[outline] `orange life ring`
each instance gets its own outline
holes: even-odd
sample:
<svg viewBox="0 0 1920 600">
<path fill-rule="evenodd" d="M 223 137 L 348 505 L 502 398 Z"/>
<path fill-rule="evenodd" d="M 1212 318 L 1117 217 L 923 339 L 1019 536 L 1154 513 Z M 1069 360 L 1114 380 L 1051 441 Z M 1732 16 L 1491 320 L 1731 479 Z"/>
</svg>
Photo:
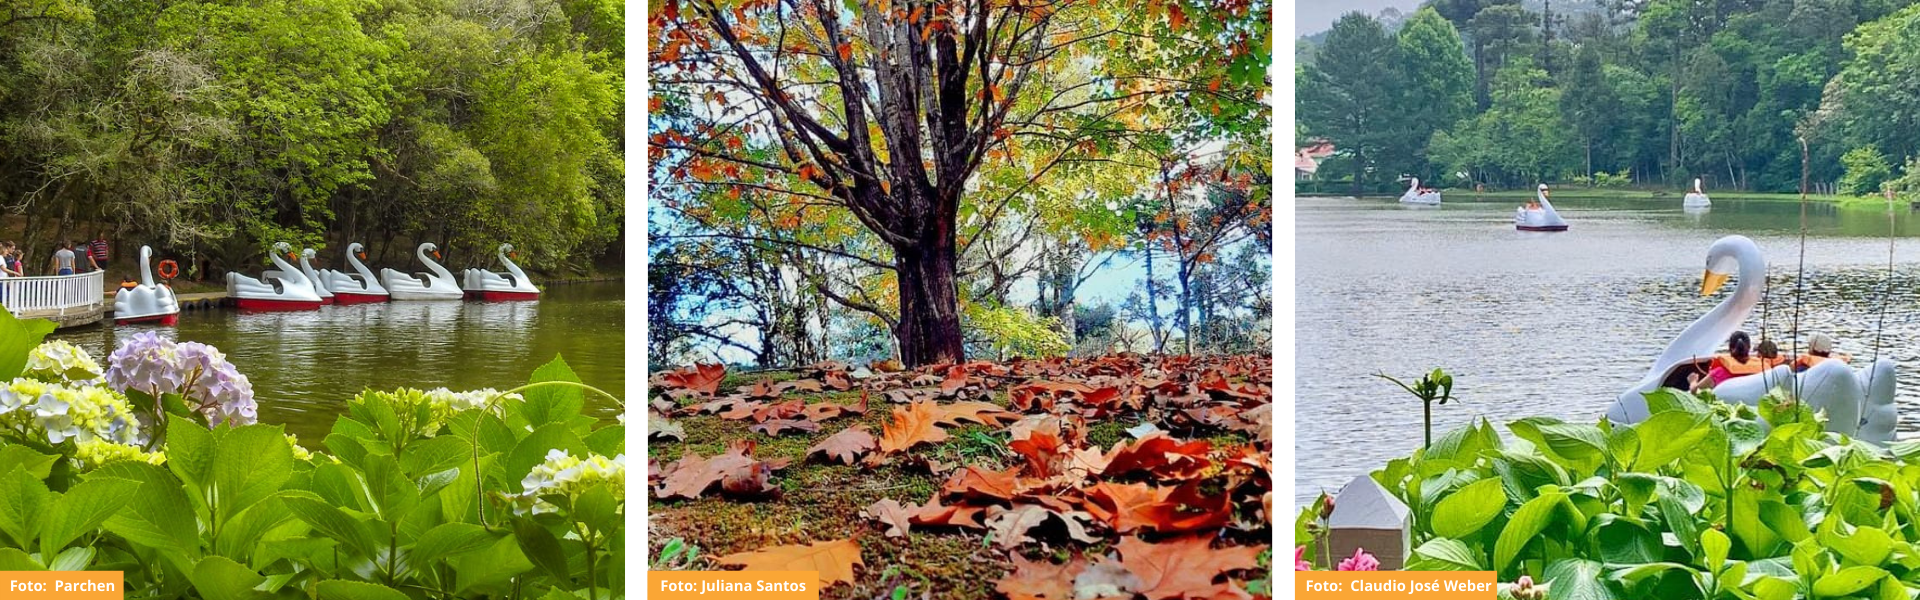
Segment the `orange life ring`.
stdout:
<svg viewBox="0 0 1920 600">
<path fill-rule="evenodd" d="M 168 259 L 160 262 L 157 267 L 157 274 L 164 279 L 172 279 L 177 277 L 179 273 L 178 265 L 174 260 Z"/>
</svg>

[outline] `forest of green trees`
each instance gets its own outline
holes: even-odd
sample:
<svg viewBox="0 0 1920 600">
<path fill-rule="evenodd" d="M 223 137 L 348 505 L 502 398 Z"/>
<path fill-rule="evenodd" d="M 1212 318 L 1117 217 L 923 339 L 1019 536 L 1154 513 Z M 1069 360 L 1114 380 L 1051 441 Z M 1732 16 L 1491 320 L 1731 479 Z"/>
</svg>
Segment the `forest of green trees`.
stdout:
<svg viewBox="0 0 1920 600">
<path fill-rule="evenodd" d="M 6 234 L 39 256 L 57 239 L 90 238 L 98 227 L 125 244 L 151 243 L 167 254 L 205 258 L 216 268 L 251 268 L 273 241 L 334 248 L 363 240 L 377 259 L 408 260 L 411 240 L 436 241 L 454 261 L 484 261 L 499 241 L 513 242 L 534 267 L 577 265 L 618 245 L 623 199 L 624 2 L 616 0 L 0 0 L 0 206 L 8 217 Z"/>
<path fill-rule="evenodd" d="M 1832 183 L 1842 194 L 1877 195 L 1886 185 L 1909 192 L 1920 188 L 1920 170 L 1911 159 L 1920 151 L 1920 6 L 1913 0 L 1601 0 L 1573 5 L 1535 0 L 1433 0 L 1402 21 L 1388 22 L 1355 12 L 1340 19 L 1330 31 L 1299 41 L 1297 134 L 1302 144 L 1317 137 L 1331 140 L 1341 152 L 1320 167 L 1315 185 L 1356 193 L 1395 190 L 1408 175 L 1450 187 L 1519 188 L 1539 182 L 1676 188 L 1701 177 L 1709 188 L 1769 192 L 1798 191 L 1805 168 L 1808 181 Z"/>
</svg>

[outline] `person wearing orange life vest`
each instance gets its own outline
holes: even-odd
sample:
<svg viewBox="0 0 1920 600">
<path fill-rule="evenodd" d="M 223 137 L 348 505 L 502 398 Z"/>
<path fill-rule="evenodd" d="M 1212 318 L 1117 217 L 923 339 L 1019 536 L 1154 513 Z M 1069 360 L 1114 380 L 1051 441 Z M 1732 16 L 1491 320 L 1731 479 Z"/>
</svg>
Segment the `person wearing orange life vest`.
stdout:
<svg viewBox="0 0 1920 600">
<path fill-rule="evenodd" d="M 1756 347 L 1756 353 L 1763 362 L 1763 368 L 1769 369 L 1790 362 L 1788 358 L 1780 354 L 1777 344 L 1770 340 L 1763 339 Z"/>
<path fill-rule="evenodd" d="M 1832 353 L 1833 339 L 1825 334 L 1816 333 L 1809 338 L 1808 353 L 1797 358 L 1793 363 L 1795 372 L 1802 372 L 1823 361 L 1832 359 L 1847 362 L 1851 357 L 1844 354 L 1836 356 Z"/>
<path fill-rule="evenodd" d="M 1728 340 L 1728 352 L 1715 354 L 1708 364 L 1708 372 L 1706 378 L 1696 378 L 1692 387 L 1693 391 L 1710 388 L 1731 378 L 1759 373 L 1767 367 L 1766 360 L 1752 352 L 1752 340 L 1745 332 L 1734 332 Z"/>
</svg>

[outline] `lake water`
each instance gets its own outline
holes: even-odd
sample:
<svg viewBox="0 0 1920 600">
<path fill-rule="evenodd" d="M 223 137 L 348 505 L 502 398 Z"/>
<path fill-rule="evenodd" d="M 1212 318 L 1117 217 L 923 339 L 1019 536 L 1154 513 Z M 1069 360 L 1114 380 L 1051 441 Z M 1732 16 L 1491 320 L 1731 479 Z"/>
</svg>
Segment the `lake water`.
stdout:
<svg viewBox="0 0 1920 600">
<path fill-rule="evenodd" d="M 624 306 L 621 283 L 590 283 L 548 286 L 538 302 L 404 302 L 322 307 L 319 311 L 276 313 L 243 313 L 228 309 L 183 312 L 177 327 L 100 325 L 64 330 L 49 337 L 74 342 L 103 362 L 118 341 L 144 331 L 156 331 L 173 340 L 207 343 L 221 349 L 254 386 L 261 422 L 284 424 L 310 449 L 316 449 L 349 399 L 362 390 L 399 388 L 504 389 L 524 384 L 535 369 L 561 354 L 582 381 L 618 396 L 624 393 Z M 587 400 L 590 412 L 611 420 L 618 410 L 611 401 L 589 394 Z"/>
<path fill-rule="evenodd" d="M 1435 435 L 1484 417 L 1499 425 L 1533 415 L 1593 423 L 1613 399 L 1643 376 L 1655 358 L 1680 331 L 1732 292 L 1731 283 L 1711 298 L 1698 294 L 1707 248 L 1717 238 L 1738 233 L 1754 239 L 1768 256 L 1770 286 L 1765 312 L 1757 308 L 1744 330 L 1766 332 L 1787 349 L 1801 252 L 1798 202 L 1719 200 L 1704 214 L 1683 212 L 1679 200 L 1602 200 L 1555 196 L 1555 207 L 1572 228 L 1564 233 L 1515 232 L 1511 217 L 1518 200 L 1477 201 L 1451 196 L 1438 208 L 1403 207 L 1393 199 L 1301 198 L 1296 204 L 1296 502 L 1301 505 L 1418 448 L 1422 439 L 1421 402 L 1373 373 L 1408 379 L 1439 366 L 1455 376 L 1456 403 L 1435 407 Z M 1894 211 L 1894 265 L 1889 278 L 1889 217 L 1885 208 L 1844 208 L 1815 204 L 1808 207 L 1801 331 L 1829 333 L 1859 367 L 1877 354 L 1897 360 L 1902 438 L 1920 433 L 1920 232 L 1920 216 L 1903 205 Z"/>
</svg>

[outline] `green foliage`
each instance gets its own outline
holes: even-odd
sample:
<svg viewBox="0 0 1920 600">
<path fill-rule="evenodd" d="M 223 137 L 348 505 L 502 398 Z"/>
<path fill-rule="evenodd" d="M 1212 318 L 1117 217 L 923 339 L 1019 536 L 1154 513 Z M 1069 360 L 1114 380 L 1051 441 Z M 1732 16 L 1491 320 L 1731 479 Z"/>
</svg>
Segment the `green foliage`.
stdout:
<svg viewBox="0 0 1920 600">
<path fill-rule="evenodd" d="M 0 450 L 0 561 L 11 568 L 124 569 L 129 595 L 219 598 L 307 597 L 353 599 L 502 596 L 517 590 L 525 597 L 617 598 L 623 585 L 624 468 L 606 459 L 624 454 L 621 429 L 580 413 L 580 383 L 557 357 L 522 392 L 456 396 L 412 392 L 366 393 L 353 400 L 324 442 L 331 453 L 307 453 L 274 425 L 208 427 L 173 414 L 163 452 L 165 467 L 138 460 L 119 460 L 88 470 L 70 455 L 48 455 L 10 436 Z"/>
<path fill-rule="evenodd" d="M 1316 135 L 1328 137 L 1354 157 L 1349 169 L 1357 192 L 1369 181 L 1393 178 L 1387 174 L 1368 174 L 1391 153 L 1419 144 L 1398 134 L 1410 116 L 1403 105 L 1404 73 L 1400 67 L 1399 46 L 1378 21 L 1357 12 L 1342 17 L 1330 31 L 1314 63 L 1301 68 L 1296 77 L 1298 117 Z"/>
<path fill-rule="evenodd" d="M 1012 357 L 1039 358 L 1061 356 L 1072 348 L 1061 333 L 1058 318 L 1042 317 L 1021 308 L 975 304 L 967 307 L 965 324 L 989 351 L 1003 360 Z"/>
<path fill-rule="evenodd" d="M 1504 439 L 1490 426 L 1476 423 L 1447 434 L 1430 448 L 1392 462 L 1372 475 L 1413 509 L 1413 553 L 1409 569 L 1496 570 L 1503 582 L 1525 575 L 1547 584 L 1547 597 L 1711 599 L 1903 598 L 1913 595 L 1920 570 L 1920 539 L 1913 527 L 1920 470 L 1906 461 L 1916 455 L 1914 443 L 1896 443 L 1889 452 L 1824 431 L 1823 424 L 1795 411 L 1776 410 L 1781 400 L 1770 395 L 1761 405 L 1780 419 L 1763 423 L 1750 406 L 1731 406 L 1676 390 L 1649 393 L 1650 419 L 1637 424 L 1578 424 L 1535 418 L 1509 424 L 1517 439 Z M 1296 534 L 1310 533 L 1323 517 L 1318 506 L 1301 510 Z"/>
<path fill-rule="evenodd" d="M 1842 156 L 1841 160 L 1845 173 L 1839 183 L 1839 188 L 1842 193 L 1858 195 L 1872 195 L 1880 192 L 1882 183 L 1890 179 L 1892 174 L 1892 167 L 1885 156 L 1873 144 L 1851 150 Z"/>
</svg>

